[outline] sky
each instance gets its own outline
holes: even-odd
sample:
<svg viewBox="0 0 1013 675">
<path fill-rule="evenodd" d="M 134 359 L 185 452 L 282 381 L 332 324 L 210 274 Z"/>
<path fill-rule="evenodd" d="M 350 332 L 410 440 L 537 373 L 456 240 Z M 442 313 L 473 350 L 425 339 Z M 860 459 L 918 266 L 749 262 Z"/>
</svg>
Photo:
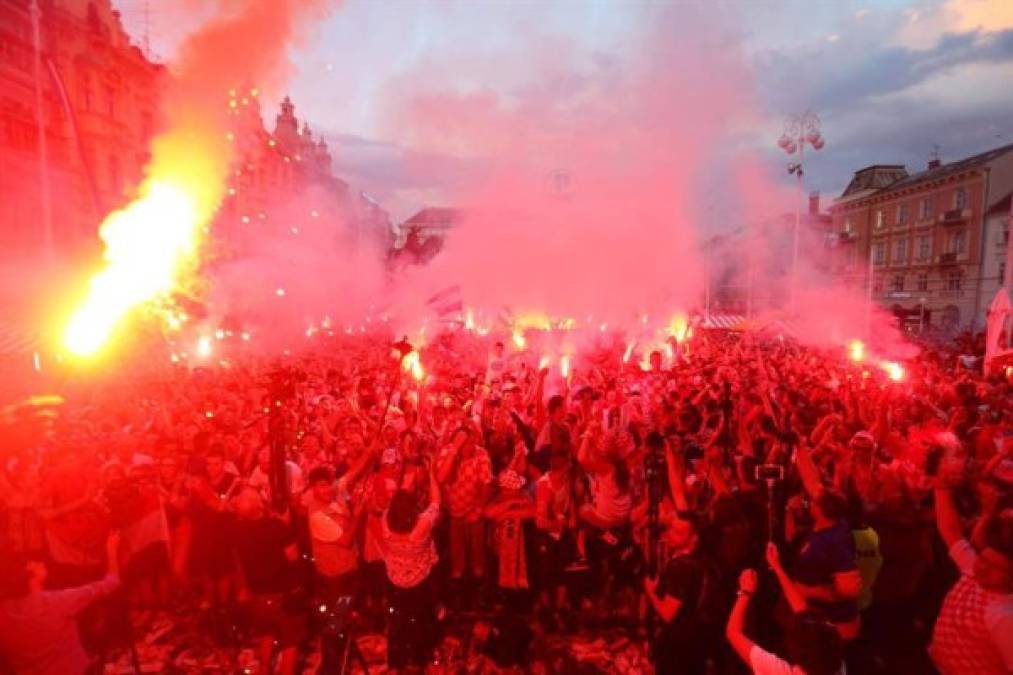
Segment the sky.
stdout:
<svg viewBox="0 0 1013 675">
<path fill-rule="evenodd" d="M 278 98 L 289 93 L 299 116 L 330 142 L 336 173 L 381 202 L 397 223 L 424 206 L 453 206 L 457 188 L 482 161 L 472 153 L 408 133 L 397 114 L 399 97 L 406 91 L 441 90 L 505 100 L 531 100 L 530 92 L 574 88 L 590 75 L 624 65 L 648 32 L 680 20 L 681 14 L 703 14 L 749 72 L 749 98 L 757 109 L 714 154 L 748 153 L 758 158 L 762 169 L 786 186 L 793 180 L 784 169 L 791 160 L 776 146 L 787 114 L 813 110 L 820 116 L 826 147 L 807 156 L 805 188 L 822 192 L 825 204 L 843 190 L 855 169 L 875 163 L 900 163 L 919 171 L 936 148 L 944 162 L 1013 142 L 1013 2 L 1006 0 L 815 0 L 680 2 L 662 3 L 627 0 L 495 1 L 347 0 L 290 51 L 291 71 L 285 91 L 269 92 L 264 110 L 271 129 Z M 170 63 L 178 43 L 206 17 L 201 0 L 113 0 L 139 44 L 147 34 L 153 54 Z M 710 175 L 707 184 L 713 202 L 721 203 L 724 175 Z M 708 71 L 706 58 L 670 66 Z"/>
</svg>

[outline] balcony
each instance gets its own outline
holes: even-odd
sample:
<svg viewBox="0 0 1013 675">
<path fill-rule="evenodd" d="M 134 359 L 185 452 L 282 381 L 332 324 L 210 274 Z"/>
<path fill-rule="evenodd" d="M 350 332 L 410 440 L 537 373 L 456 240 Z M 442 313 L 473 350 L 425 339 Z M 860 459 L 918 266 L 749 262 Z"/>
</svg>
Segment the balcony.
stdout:
<svg viewBox="0 0 1013 675">
<path fill-rule="evenodd" d="M 939 215 L 939 222 L 944 225 L 958 225 L 966 222 L 970 215 L 970 209 L 951 209 L 944 212 Z"/>
<path fill-rule="evenodd" d="M 938 263 L 940 267 L 951 267 L 957 265 L 957 252 L 950 252 L 948 253 L 944 253 L 939 255 L 938 259 Z"/>
<path fill-rule="evenodd" d="M 842 231 L 837 234 L 837 241 L 840 243 L 852 243 L 858 240 L 857 233 L 852 231 Z"/>
</svg>

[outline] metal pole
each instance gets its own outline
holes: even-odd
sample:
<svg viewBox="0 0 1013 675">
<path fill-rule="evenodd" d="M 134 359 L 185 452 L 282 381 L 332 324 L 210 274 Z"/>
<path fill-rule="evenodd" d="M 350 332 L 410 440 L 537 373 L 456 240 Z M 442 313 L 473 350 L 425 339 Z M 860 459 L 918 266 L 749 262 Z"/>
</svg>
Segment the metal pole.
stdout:
<svg viewBox="0 0 1013 675">
<path fill-rule="evenodd" d="M 705 292 L 705 316 L 708 320 L 710 316 L 711 298 L 711 268 L 710 261 L 713 238 L 708 239 L 707 246 L 705 253 L 705 273 L 706 277 Z"/>
<path fill-rule="evenodd" d="M 798 202 L 796 206 L 796 213 L 793 237 L 793 248 L 790 309 L 792 314 L 796 313 L 798 270 L 799 241 L 801 221 L 802 205 L 804 198 L 803 169 L 804 155 L 804 147 L 806 140 L 804 132 L 804 125 L 800 125 L 802 130 L 798 139 L 798 159 L 797 180 L 799 193 Z"/>
<path fill-rule="evenodd" d="M 40 23 L 41 11 L 37 0 L 31 0 L 30 9 L 30 14 L 32 22 L 34 49 L 34 86 L 38 140 L 39 180 L 42 211 L 43 243 L 46 263 L 52 263 L 54 257 L 53 244 L 52 216 L 48 167 L 48 160 L 45 118 L 43 107 L 42 82 L 41 35 Z"/>
<path fill-rule="evenodd" d="M 753 261 L 751 255 L 748 262 L 747 275 L 747 302 L 746 313 L 747 319 L 752 319 L 753 293 Z"/>
<path fill-rule="evenodd" d="M 920 300 L 920 306 L 919 329 L 919 335 L 922 335 L 924 332 L 925 308 L 925 299 L 923 296 Z"/>
</svg>

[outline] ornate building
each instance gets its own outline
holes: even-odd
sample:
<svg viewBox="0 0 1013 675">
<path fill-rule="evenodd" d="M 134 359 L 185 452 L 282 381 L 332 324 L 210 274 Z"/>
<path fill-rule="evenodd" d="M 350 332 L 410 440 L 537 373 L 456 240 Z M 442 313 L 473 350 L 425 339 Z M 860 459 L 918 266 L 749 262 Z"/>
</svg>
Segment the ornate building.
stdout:
<svg viewBox="0 0 1013 675">
<path fill-rule="evenodd" d="M 272 133 L 265 128 L 257 88 L 230 92 L 229 104 L 235 116 L 230 138 L 237 147 L 232 181 L 216 226 L 236 255 L 242 255 L 244 243 L 254 238 L 249 234 L 252 227 L 271 228 L 297 235 L 304 229 L 321 225 L 334 228 L 335 242 L 345 246 L 373 245 L 380 256 L 392 246 L 393 230 L 388 213 L 364 193 L 353 191 L 347 183 L 333 174 L 331 154 L 324 138 L 315 139 L 307 122 L 300 123 L 295 114 L 295 106 L 288 97 L 281 102 Z"/>
<path fill-rule="evenodd" d="M 854 285 L 868 290 L 870 266 L 872 298 L 911 327 L 982 328 L 988 300 L 999 286 L 1000 244 L 988 240 L 987 215 L 1003 210 L 1000 205 L 1013 189 L 1013 144 L 946 164 L 934 158 L 924 171 L 910 175 L 901 165 L 876 165 L 859 170 L 832 209 L 832 230 L 837 238 L 833 266 L 836 272 Z"/>
<path fill-rule="evenodd" d="M 95 229 L 105 214 L 124 200 L 124 190 L 136 184 L 147 161 L 149 140 L 157 123 L 158 98 L 166 70 L 148 60 L 124 31 L 119 15 L 108 0 L 39 0 L 42 112 L 45 126 L 54 241 L 58 250 L 67 251 L 95 241 Z M 44 241 L 35 90 L 33 26 L 29 0 L 0 0 L 0 203 L 4 204 L 0 233 L 6 254 L 22 255 L 40 250 Z"/>
</svg>

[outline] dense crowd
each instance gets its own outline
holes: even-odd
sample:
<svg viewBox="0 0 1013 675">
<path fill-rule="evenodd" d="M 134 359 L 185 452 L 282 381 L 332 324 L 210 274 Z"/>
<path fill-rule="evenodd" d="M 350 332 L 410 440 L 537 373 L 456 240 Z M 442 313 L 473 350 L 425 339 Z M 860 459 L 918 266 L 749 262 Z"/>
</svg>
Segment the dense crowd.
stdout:
<svg viewBox="0 0 1013 675">
<path fill-rule="evenodd" d="M 162 375 L 77 393 L 58 409 L 48 434 L 6 433 L 0 471 L 0 654 L 15 673 L 83 673 L 106 632 L 115 631 L 115 616 L 196 606 L 218 640 L 236 625 L 259 639 L 261 672 L 294 673 L 308 650 L 321 651 L 321 672 L 338 672 L 354 654 L 357 631 L 386 631 L 388 666 L 399 672 L 429 668 L 444 623 L 467 616 L 490 616 L 494 626 L 485 649 L 502 665 L 526 665 L 533 633 L 564 633 L 618 627 L 649 643 L 656 673 L 806 673 L 930 673 L 987 675 L 1013 672 L 1013 410 L 1010 381 L 964 368 L 975 343 L 925 348 L 896 382 L 873 363 L 854 363 L 844 350 L 816 350 L 785 340 L 733 334 L 703 334 L 640 362 L 624 359 L 622 344 L 585 350 L 566 373 L 539 367 L 539 355 L 462 331 L 443 336 L 420 351 L 427 374 L 413 377 L 382 337 L 342 337 L 282 363 L 239 358 L 215 368 L 175 368 Z M 20 408 L 8 423 L 29 427 Z"/>
</svg>

